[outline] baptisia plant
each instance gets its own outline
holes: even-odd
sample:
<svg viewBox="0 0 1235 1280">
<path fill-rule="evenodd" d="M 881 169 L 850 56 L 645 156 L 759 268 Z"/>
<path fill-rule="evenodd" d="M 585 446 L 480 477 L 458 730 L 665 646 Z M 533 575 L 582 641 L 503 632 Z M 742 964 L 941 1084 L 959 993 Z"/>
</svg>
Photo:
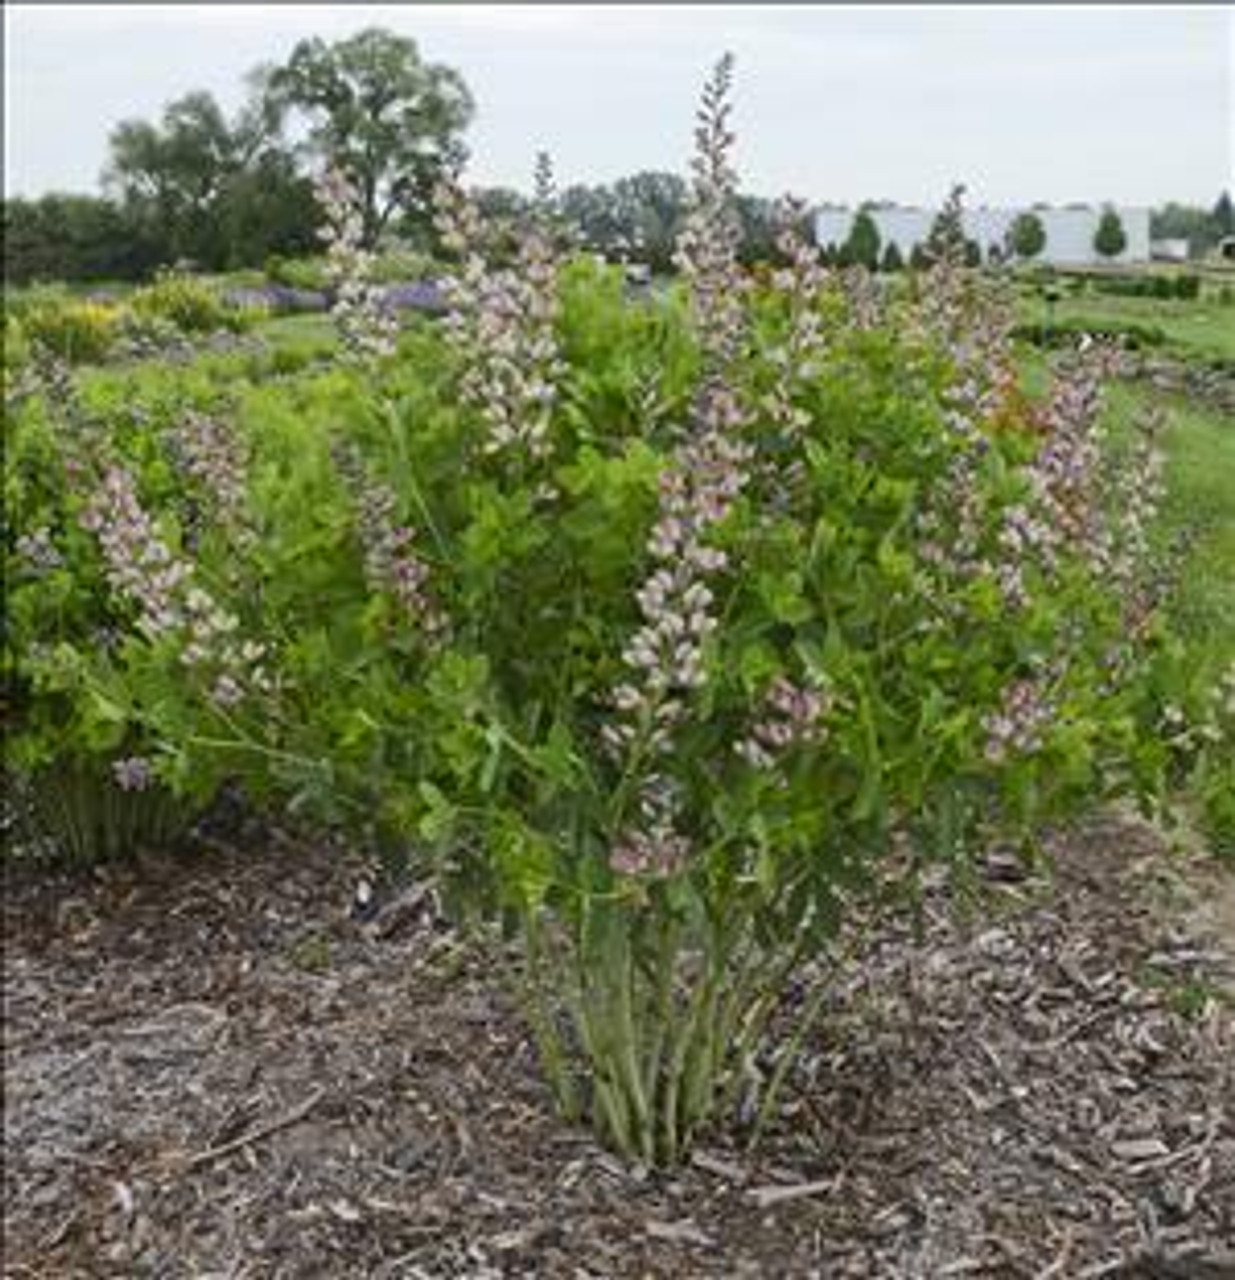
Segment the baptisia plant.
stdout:
<svg viewBox="0 0 1235 1280">
<path fill-rule="evenodd" d="M 613 305 L 602 283 L 580 307 L 577 268 L 562 258 L 544 202 L 525 228 L 512 264 L 489 265 L 481 217 L 456 182 L 441 191 L 439 230 L 456 260 L 445 387 L 450 419 L 400 422 L 404 508 L 419 514 L 414 583 L 424 629 L 418 688 L 405 725 L 417 740 L 418 777 L 387 797 L 384 813 L 434 849 L 459 902 L 502 912 L 524 937 L 528 1010 L 552 1087 L 567 1114 L 586 1115 L 610 1144 L 649 1162 L 678 1160 L 695 1132 L 739 1101 L 768 1112 L 792 1055 L 764 1044 L 794 970 L 827 950 L 845 907 L 905 886 L 930 857 L 966 867 L 975 834 L 1003 822 L 1018 829 L 1127 781 L 1138 664 L 1113 659 L 1126 631 L 1127 582 L 1138 573 L 1156 491 L 1150 450 L 1111 488 L 1098 430 L 1093 368 L 1066 370 L 1044 409 L 1034 409 L 1015 384 L 1005 304 L 944 252 L 911 302 L 883 302 L 862 275 L 830 276 L 800 233 L 801 209 L 785 206 L 779 269 L 759 288 L 738 268 L 727 57 L 707 83 L 698 117 L 691 206 L 677 250 L 678 281 L 666 293 L 623 303 L 629 326 L 657 316 L 666 359 L 630 373 L 632 393 L 618 414 L 576 329 L 581 311 Z M 424 482 L 451 438 L 456 479 L 444 486 Z M 693 352 L 684 366 L 665 332 L 685 325 Z M 633 432 L 623 417 L 637 404 L 648 410 Z M 1112 509 L 1109 492 L 1140 495 Z"/>
<path fill-rule="evenodd" d="M 171 409 L 176 426 L 167 428 L 136 404 L 111 405 L 83 395 L 68 371 L 53 364 L 40 368 L 31 395 L 11 414 L 6 438 L 6 772 L 34 838 L 86 862 L 130 852 L 138 845 L 162 845 L 186 824 L 191 813 L 152 756 L 159 739 L 137 704 L 234 706 L 248 685 L 265 685 L 262 643 L 240 639 L 235 618 L 213 594 L 184 547 L 196 523 L 233 528 L 236 540 L 254 536 L 240 527 L 245 461 L 221 419 L 184 396 Z M 210 780 L 201 776 L 196 798 L 208 799 Z"/>
<path fill-rule="evenodd" d="M 538 200 L 495 265 L 484 221 L 456 176 L 439 193 L 439 233 L 452 261 L 451 312 L 441 329 L 408 328 L 393 351 L 365 277 L 343 180 L 327 183 L 348 361 L 330 374 L 249 397 L 261 415 L 239 436 L 185 416 L 170 446 L 189 479 L 217 473 L 193 551 L 179 521 L 156 519 L 123 459 L 101 458 L 78 487 L 76 535 L 94 539 L 95 573 L 127 629 L 128 669 L 144 654 L 150 678 L 129 683 L 128 715 L 156 745 L 154 768 L 183 787 L 227 769 L 302 810 L 378 831 L 434 864 L 453 907 L 506 922 L 523 940 L 521 987 L 549 1083 L 567 1115 L 587 1118 L 612 1147 L 652 1164 L 677 1161 L 702 1127 L 740 1112 L 766 1119 L 794 1060 L 785 995 L 803 964 L 833 955 L 841 921 L 911 893 L 925 864 L 942 860 L 963 878 L 981 837 L 1000 826 L 1016 831 L 1148 777 L 1137 733 L 1145 658 L 1161 627 L 1148 533 L 1158 495 L 1154 442 L 1114 455 L 1100 434 L 1099 352 L 1064 367 L 1041 405 L 1017 386 L 1005 302 L 945 250 L 908 298 L 883 298 L 860 269 L 839 277 L 822 266 L 796 204 L 783 204 L 776 270 L 757 284 L 738 266 L 728 57 L 707 82 L 697 120 L 690 202 L 670 283 L 627 298 L 619 275 L 568 256 L 544 167 Z M 823 1006 L 820 984 L 794 1034 Z M 32 527 L 28 555 L 47 558 Z"/>
</svg>

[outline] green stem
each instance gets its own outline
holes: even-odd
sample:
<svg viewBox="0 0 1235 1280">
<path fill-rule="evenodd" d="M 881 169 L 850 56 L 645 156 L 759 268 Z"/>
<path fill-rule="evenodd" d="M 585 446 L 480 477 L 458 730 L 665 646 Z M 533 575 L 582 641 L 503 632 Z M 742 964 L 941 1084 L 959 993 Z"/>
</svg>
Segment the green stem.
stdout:
<svg viewBox="0 0 1235 1280">
<path fill-rule="evenodd" d="M 632 1137 L 637 1137 L 641 1157 L 650 1165 L 654 1158 L 654 1128 L 640 1070 L 638 1048 L 638 1037 L 633 1010 L 632 993 L 634 979 L 629 938 L 623 930 L 620 942 L 621 962 L 614 965 L 617 986 L 615 1004 L 618 1067 L 629 1099 L 633 1130 Z"/>
<path fill-rule="evenodd" d="M 764 1094 L 751 1135 L 749 1145 L 754 1147 L 761 1137 L 786 1078 L 790 1067 L 795 1059 L 804 1037 L 816 1022 L 828 992 L 828 985 L 822 981 L 803 1015 L 795 1032 L 783 1049 Z"/>
<path fill-rule="evenodd" d="M 389 400 L 382 400 L 382 408 L 396 444 L 403 478 L 418 510 L 437 547 L 440 558 L 447 565 L 452 564 L 448 545 L 437 524 L 419 486 L 407 452 L 394 406 Z"/>
<path fill-rule="evenodd" d="M 554 1024 L 552 1005 L 546 993 L 546 985 L 543 978 L 543 956 L 540 945 L 541 926 L 533 908 L 524 914 L 524 923 L 528 971 L 526 981 L 520 985 L 524 1008 L 540 1053 L 540 1057 L 560 1111 L 567 1120 L 576 1121 L 579 1114 L 579 1101 L 573 1078 L 567 1063 L 560 1036 Z"/>
<path fill-rule="evenodd" d="M 676 929 L 672 921 L 662 921 L 656 956 L 655 988 L 650 1016 L 652 1023 L 651 1041 L 645 1065 L 644 1087 L 654 1112 L 661 1089 L 660 1076 L 665 1047 L 673 1014 L 673 997 L 676 972 Z"/>
<path fill-rule="evenodd" d="M 672 1163 L 677 1159 L 681 1147 L 683 1135 L 680 1125 L 681 1092 L 687 1061 L 702 1011 L 708 1000 L 710 980 L 706 975 L 697 985 L 691 995 L 686 1016 L 673 1044 L 665 1086 L 665 1096 L 662 1112 L 662 1149 L 667 1162 Z"/>
</svg>

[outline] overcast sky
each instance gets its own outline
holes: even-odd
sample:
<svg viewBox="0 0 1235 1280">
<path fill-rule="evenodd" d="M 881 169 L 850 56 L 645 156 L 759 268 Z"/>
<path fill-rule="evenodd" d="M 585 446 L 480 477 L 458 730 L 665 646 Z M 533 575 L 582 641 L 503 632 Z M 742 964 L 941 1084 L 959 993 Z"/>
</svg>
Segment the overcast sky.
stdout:
<svg viewBox="0 0 1235 1280">
<path fill-rule="evenodd" d="M 736 55 L 735 114 L 743 189 L 770 196 L 791 190 L 816 202 L 887 198 L 907 203 L 936 203 L 954 179 L 967 182 L 972 204 L 1115 200 L 1127 204 L 1158 204 L 1170 199 L 1211 205 L 1235 172 L 1235 7 L 856 7 L 509 5 L 371 7 L 358 5 L 59 6 L 6 4 L 6 189 L 10 194 L 97 190 L 109 131 L 122 118 L 155 117 L 169 100 L 195 88 L 209 89 L 229 108 L 241 101 L 243 73 L 258 62 L 283 59 L 302 36 L 340 38 L 374 24 L 416 37 L 423 57 L 458 68 L 478 102 L 477 118 L 469 132 L 472 181 L 528 188 L 535 151 L 551 151 L 561 183 L 607 181 L 645 167 L 683 170 L 689 150 L 694 98 L 710 63 L 727 48 Z"/>
</svg>

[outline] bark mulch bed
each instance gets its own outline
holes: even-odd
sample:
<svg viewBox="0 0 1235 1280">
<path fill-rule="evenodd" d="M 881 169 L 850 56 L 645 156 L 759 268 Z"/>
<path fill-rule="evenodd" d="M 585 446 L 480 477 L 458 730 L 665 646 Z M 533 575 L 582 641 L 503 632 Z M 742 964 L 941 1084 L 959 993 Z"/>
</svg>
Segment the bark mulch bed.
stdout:
<svg viewBox="0 0 1235 1280">
<path fill-rule="evenodd" d="M 724 1133 L 708 1135 L 687 1167 L 665 1174 L 625 1166 L 553 1116 L 523 1024 L 500 979 L 510 953 L 457 939 L 405 899 L 362 927 L 347 915 L 356 866 L 340 854 L 273 841 L 260 848 L 212 849 L 73 880 L 11 872 L 5 906 L 5 1275 L 15 1277 L 973 1277 L 1235 1277 L 1235 892 L 1231 875 L 1164 850 L 1159 836 L 1131 819 L 1107 817 L 1060 839 L 1053 883 L 992 868 L 990 910 L 968 917 L 940 890 L 927 898 L 924 933 L 888 926 L 864 948 L 860 963 L 832 979 L 827 1014 L 802 1047 L 780 1119 L 754 1155 Z"/>
</svg>

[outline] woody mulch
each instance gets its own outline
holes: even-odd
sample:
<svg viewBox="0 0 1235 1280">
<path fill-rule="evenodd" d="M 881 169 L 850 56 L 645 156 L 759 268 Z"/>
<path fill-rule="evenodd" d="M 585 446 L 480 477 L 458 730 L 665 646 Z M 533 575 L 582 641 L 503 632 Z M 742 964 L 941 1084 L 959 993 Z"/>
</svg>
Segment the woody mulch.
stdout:
<svg viewBox="0 0 1235 1280">
<path fill-rule="evenodd" d="M 1194 855 L 1172 853 L 1148 826 L 1109 814 L 1057 839 L 1052 881 L 991 863 L 988 910 L 964 912 L 942 887 L 928 895 L 920 935 L 904 924 L 882 927 L 853 964 L 830 976 L 825 1017 L 800 1048 L 779 1119 L 754 1154 L 725 1132 L 706 1134 L 689 1166 L 663 1174 L 623 1164 L 553 1115 L 521 1017 L 501 982 L 511 951 L 454 936 L 405 893 L 362 927 L 347 915 L 357 867 L 347 856 L 271 836 L 74 878 L 10 868 L 5 905 L 4 1275 L 15 1277 L 764 1277 L 1197 1277 L 1235 1276 L 1235 878 Z"/>
</svg>

